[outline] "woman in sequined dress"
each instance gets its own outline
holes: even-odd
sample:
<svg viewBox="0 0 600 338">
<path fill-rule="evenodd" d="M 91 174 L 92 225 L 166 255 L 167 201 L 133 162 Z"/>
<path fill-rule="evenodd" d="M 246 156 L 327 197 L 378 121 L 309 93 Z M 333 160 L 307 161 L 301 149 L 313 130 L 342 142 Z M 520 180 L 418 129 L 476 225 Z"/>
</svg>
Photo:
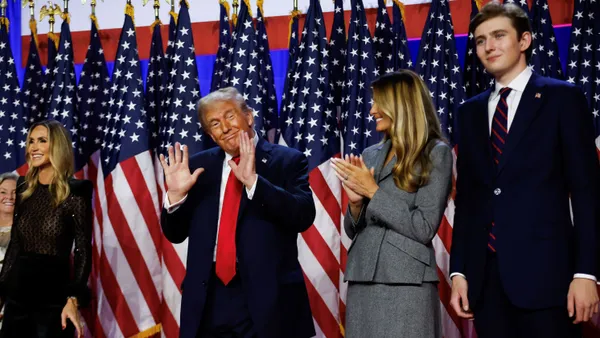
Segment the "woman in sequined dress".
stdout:
<svg viewBox="0 0 600 338">
<path fill-rule="evenodd" d="M 74 161 L 71 139 L 65 128 L 58 121 L 41 121 L 30 128 L 27 140 L 26 155 L 29 168 L 25 177 L 18 178 L 15 211 L 10 241 L 0 275 L 0 302 L 5 303 L 5 313 L 0 338 L 57 337 L 73 337 L 76 330 L 78 338 L 82 336 L 82 329 L 77 308 L 90 300 L 87 282 L 91 268 L 91 248 L 92 214 L 91 202 L 92 182 L 73 179 Z M 73 248 L 73 260 L 69 259 Z"/>
</svg>

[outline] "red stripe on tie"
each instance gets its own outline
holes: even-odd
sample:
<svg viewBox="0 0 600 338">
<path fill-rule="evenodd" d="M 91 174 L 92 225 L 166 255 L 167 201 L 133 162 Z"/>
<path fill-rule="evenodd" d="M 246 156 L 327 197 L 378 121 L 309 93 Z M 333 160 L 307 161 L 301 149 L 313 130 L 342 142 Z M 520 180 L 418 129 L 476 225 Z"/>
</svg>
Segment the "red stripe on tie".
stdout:
<svg viewBox="0 0 600 338">
<path fill-rule="evenodd" d="M 494 120 L 501 129 L 507 134 L 508 134 L 508 131 L 507 130 L 495 116 L 494 119 Z"/>
<path fill-rule="evenodd" d="M 504 111 L 503 111 L 498 105 L 496 109 L 506 121 L 508 121 L 507 117 Z"/>
<path fill-rule="evenodd" d="M 504 106 L 508 107 L 508 105 L 506 101 L 502 96 L 501 98 L 502 103 L 503 101 Z"/>
<path fill-rule="evenodd" d="M 496 237 L 491 233 L 489 234 L 492 239 L 495 240 L 496 240 Z"/>
<path fill-rule="evenodd" d="M 501 156 L 502 152 L 495 143 L 492 143 L 492 145 Z"/>
<path fill-rule="evenodd" d="M 494 130 L 492 128 L 492 133 L 497 137 L 502 144 L 506 143 L 505 142 L 503 138 Z"/>
<path fill-rule="evenodd" d="M 488 248 L 494 252 L 496 252 L 495 248 L 490 244 L 488 242 Z"/>
</svg>

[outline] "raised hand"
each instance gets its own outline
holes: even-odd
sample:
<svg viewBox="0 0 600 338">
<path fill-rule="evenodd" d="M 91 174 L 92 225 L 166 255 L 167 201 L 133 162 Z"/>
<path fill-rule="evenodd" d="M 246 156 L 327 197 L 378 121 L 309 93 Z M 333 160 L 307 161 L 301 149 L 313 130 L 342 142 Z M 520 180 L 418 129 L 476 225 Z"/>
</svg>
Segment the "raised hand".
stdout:
<svg viewBox="0 0 600 338">
<path fill-rule="evenodd" d="M 171 203 L 175 203 L 183 199 L 188 192 L 196 182 L 198 177 L 204 170 L 203 168 L 199 168 L 194 171 L 194 173 L 190 173 L 188 158 L 189 160 L 188 148 L 177 143 L 176 142 L 175 147 L 170 146 L 168 150 L 169 158 L 168 164 L 163 154 L 160 155 L 160 161 L 164 171 L 165 179 L 168 189 L 168 198 Z"/>
<path fill-rule="evenodd" d="M 232 159 L 228 162 L 232 171 L 238 180 L 241 182 L 249 189 L 253 186 L 257 179 L 257 176 L 255 168 L 255 146 L 247 132 L 241 132 L 239 135 L 240 160 L 238 165 Z"/>
</svg>

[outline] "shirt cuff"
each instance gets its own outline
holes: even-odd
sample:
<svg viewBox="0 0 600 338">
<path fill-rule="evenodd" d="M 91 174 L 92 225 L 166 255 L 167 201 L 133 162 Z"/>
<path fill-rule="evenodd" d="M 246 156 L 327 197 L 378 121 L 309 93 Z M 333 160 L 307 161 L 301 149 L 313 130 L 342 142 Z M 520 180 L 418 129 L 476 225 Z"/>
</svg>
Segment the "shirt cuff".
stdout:
<svg viewBox="0 0 600 338">
<path fill-rule="evenodd" d="M 573 278 L 576 279 L 576 278 L 589 279 L 595 281 L 593 282 L 597 282 L 597 278 L 595 276 L 587 274 L 580 273 L 576 273 Z"/>
<path fill-rule="evenodd" d="M 456 272 L 450 274 L 450 277 L 451 281 L 453 277 L 456 276 L 460 276 L 466 279 L 466 276 L 464 274 Z"/>
<path fill-rule="evenodd" d="M 250 189 L 249 190 L 246 186 L 246 191 L 248 199 L 251 200 L 253 199 L 253 196 L 255 192 L 258 180 L 258 174 L 254 183 Z"/>
<path fill-rule="evenodd" d="M 169 214 L 173 213 L 174 212 L 187 200 L 188 195 L 186 194 L 183 198 L 183 199 L 175 203 L 171 204 L 170 204 L 168 196 L 168 193 L 165 193 L 164 202 L 164 207 Z"/>
</svg>

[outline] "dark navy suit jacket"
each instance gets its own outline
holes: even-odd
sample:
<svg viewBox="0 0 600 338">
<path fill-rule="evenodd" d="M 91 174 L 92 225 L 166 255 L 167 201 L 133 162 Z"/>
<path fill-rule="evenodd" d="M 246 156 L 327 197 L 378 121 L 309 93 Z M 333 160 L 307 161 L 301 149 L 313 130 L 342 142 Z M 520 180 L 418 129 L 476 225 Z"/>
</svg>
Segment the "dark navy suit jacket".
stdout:
<svg viewBox="0 0 600 338">
<path fill-rule="evenodd" d="M 258 178 L 253 199 L 249 200 L 245 191 L 242 195 L 236 233 L 238 268 L 251 318 L 260 338 L 272 338 L 291 337 L 304 338 L 314 336 L 314 327 L 302 271 L 298 261 L 297 235 L 312 226 L 315 216 L 315 208 L 307 176 L 308 162 L 303 154 L 293 149 L 271 144 L 261 140 L 256 147 L 256 170 Z M 189 238 L 186 276 L 184 280 L 181 310 L 180 336 L 186 338 L 196 338 L 207 295 L 207 284 L 211 273 L 217 229 L 220 185 L 225 154 L 221 148 L 213 148 L 195 155 L 189 159 L 191 172 L 200 167 L 206 169 L 188 194 L 188 198 L 181 207 L 171 214 L 163 210 L 161 220 L 163 232 L 170 241 L 179 243 Z"/>
<path fill-rule="evenodd" d="M 522 96 L 507 138 L 499 165 L 495 167 L 492 158 L 488 119 L 488 101 L 491 89 L 467 101 L 459 110 L 459 135 L 457 173 L 457 189 L 453 239 L 451 251 L 451 272 L 464 273 L 469 284 L 468 295 L 471 307 L 475 307 L 482 288 L 489 231 L 493 220 L 495 224 L 497 258 L 500 277 L 505 292 L 514 306 L 531 309 L 566 305 L 568 289 L 575 273 L 582 273 L 600 277 L 598 266 L 599 197 L 600 167 L 594 144 L 593 118 L 587 106 L 587 102 L 581 90 L 565 82 L 534 75 L 530 79 Z M 570 214 L 569 197 L 572 201 L 573 223 Z"/>
</svg>

